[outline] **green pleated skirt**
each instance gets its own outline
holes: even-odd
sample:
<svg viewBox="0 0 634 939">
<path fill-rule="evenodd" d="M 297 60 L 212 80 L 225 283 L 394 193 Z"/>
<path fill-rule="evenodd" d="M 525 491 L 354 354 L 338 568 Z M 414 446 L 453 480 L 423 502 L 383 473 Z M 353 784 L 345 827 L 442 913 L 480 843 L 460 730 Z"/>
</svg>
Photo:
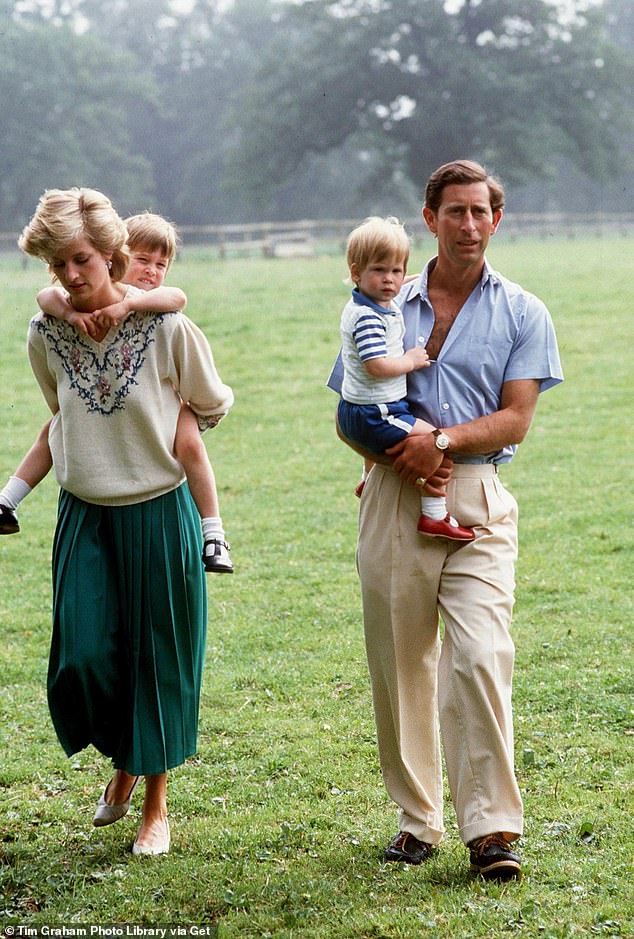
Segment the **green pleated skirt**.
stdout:
<svg viewBox="0 0 634 939">
<path fill-rule="evenodd" d="M 89 504 L 61 490 L 53 551 L 53 630 L 47 685 L 50 713 L 58 737 L 68 756 L 91 744 L 113 760 L 114 767 L 135 775 L 162 774 L 196 753 L 199 704 L 205 644 L 207 609 L 200 520 L 186 483 L 177 489 L 151 501 L 117 507 Z"/>
</svg>

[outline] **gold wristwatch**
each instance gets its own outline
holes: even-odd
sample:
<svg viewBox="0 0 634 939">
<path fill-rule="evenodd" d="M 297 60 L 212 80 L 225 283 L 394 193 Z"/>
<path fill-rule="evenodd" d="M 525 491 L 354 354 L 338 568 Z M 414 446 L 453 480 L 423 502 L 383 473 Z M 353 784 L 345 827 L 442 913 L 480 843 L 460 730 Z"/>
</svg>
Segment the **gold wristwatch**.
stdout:
<svg viewBox="0 0 634 939">
<path fill-rule="evenodd" d="M 448 449 L 450 445 L 450 440 L 447 434 L 440 429 L 436 428 L 432 432 L 435 439 L 435 445 L 439 450 L 444 451 Z"/>
</svg>

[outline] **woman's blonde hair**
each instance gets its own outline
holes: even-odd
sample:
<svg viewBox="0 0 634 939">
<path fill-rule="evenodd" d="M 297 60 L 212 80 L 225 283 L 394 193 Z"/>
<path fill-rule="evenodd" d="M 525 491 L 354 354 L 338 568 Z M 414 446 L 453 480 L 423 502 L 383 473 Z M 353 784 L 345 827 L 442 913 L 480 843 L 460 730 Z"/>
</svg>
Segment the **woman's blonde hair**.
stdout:
<svg viewBox="0 0 634 939">
<path fill-rule="evenodd" d="M 133 251 L 143 248 L 153 251 L 158 251 L 165 257 L 169 266 L 176 255 L 180 242 L 178 234 L 173 224 L 166 219 L 159 215 L 147 211 L 127 218 L 125 222 L 128 232 L 128 248 Z"/>
<path fill-rule="evenodd" d="M 395 217 L 382 218 L 377 216 L 371 216 L 353 230 L 348 237 L 347 244 L 346 258 L 349 270 L 354 263 L 361 273 L 370 263 L 384 260 L 390 257 L 402 258 L 405 268 L 409 258 L 410 240 L 401 222 Z"/>
<path fill-rule="evenodd" d="M 129 254 L 126 246 L 127 228 L 108 198 L 98 190 L 74 187 L 68 190 L 50 189 L 42 194 L 35 213 L 18 240 L 19 247 L 26 253 L 46 261 L 50 267 L 55 257 L 77 238 L 85 237 L 97 251 L 111 259 L 110 276 L 113 281 L 120 281 L 125 274 L 129 261 Z"/>
</svg>

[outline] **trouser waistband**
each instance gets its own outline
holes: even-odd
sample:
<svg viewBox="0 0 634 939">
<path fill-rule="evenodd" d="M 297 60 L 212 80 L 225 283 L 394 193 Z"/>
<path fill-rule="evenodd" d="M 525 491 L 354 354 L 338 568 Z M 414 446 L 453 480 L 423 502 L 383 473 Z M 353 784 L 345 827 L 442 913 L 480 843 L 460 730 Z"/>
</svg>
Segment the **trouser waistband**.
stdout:
<svg viewBox="0 0 634 939">
<path fill-rule="evenodd" d="M 474 464 L 454 463 L 452 469 L 452 474 L 454 478 L 461 477 L 484 478 L 496 476 L 498 473 L 498 465 L 489 463 L 483 464 Z"/>
<path fill-rule="evenodd" d="M 453 463 L 452 470 L 452 474 L 453 478 L 490 478 L 498 475 L 498 466 L 495 464 L 475 464 Z M 398 475 L 392 465 L 384 464 L 377 464 L 377 468 L 393 475 Z"/>
</svg>

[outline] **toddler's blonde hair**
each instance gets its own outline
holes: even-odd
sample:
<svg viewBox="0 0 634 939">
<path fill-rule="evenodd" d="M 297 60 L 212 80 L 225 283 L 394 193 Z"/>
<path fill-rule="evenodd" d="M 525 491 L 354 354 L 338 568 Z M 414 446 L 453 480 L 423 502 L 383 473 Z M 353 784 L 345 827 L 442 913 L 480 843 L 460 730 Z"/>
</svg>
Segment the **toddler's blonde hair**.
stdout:
<svg viewBox="0 0 634 939">
<path fill-rule="evenodd" d="M 354 263 L 360 273 L 366 269 L 370 263 L 393 257 L 403 260 L 405 269 L 409 258 L 410 241 L 402 223 L 395 217 L 391 216 L 386 218 L 372 216 L 367 218 L 349 234 L 347 241 L 346 258 L 349 270 Z"/>
</svg>

